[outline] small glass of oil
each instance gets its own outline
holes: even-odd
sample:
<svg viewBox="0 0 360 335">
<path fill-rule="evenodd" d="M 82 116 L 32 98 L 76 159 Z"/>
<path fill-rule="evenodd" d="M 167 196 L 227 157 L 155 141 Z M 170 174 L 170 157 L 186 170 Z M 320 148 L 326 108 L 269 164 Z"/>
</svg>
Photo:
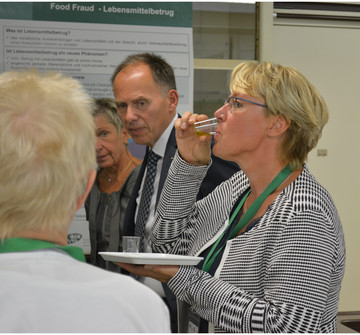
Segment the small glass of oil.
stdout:
<svg viewBox="0 0 360 335">
<path fill-rule="evenodd" d="M 215 118 L 205 120 L 196 122 L 194 124 L 196 135 L 200 136 L 205 135 L 214 135 L 215 133 L 215 127 L 217 126 L 218 122 L 219 121 Z"/>
</svg>

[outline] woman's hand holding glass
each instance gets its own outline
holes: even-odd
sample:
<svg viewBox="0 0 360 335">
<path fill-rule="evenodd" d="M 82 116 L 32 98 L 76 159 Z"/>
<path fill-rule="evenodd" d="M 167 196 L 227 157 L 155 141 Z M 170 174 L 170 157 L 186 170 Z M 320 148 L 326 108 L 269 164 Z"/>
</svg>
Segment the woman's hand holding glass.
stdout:
<svg viewBox="0 0 360 335">
<path fill-rule="evenodd" d="M 211 137 L 207 134 L 201 135 L 197 135 L 194 126 L 194 122 L 202 121 L 207 119 L 206 115 L 191 114 L 190 112 L 185 112 L 182 117 L 177 119 L 175 123 L 176 135 L 177 143 L 179 152 L 183 160 L 184 160 L 190 164 L 199 166 L 206 165 L 209 163 L 211 155 Z"/>
</svg>

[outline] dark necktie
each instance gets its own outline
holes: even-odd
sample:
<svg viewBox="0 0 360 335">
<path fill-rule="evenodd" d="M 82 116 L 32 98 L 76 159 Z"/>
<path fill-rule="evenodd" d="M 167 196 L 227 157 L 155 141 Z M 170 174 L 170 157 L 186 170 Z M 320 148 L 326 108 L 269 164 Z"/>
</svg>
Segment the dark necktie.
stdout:
<svg viewBox="0 0 360 335">
<path fill-rule="evenodd" d="M 156 175 L 157 162 L 161 157 L 152 151 L 150 151 L 147 164 L 147 169 L 146 176 L 142 193 L 135 225 L 135 236 L 140 236 L 140 252 L 144 252 L 144 244 L 145 226 L 149 215 L 149 211 L 151 199 L 153 194 L 155 177 Z"/>
</svg>

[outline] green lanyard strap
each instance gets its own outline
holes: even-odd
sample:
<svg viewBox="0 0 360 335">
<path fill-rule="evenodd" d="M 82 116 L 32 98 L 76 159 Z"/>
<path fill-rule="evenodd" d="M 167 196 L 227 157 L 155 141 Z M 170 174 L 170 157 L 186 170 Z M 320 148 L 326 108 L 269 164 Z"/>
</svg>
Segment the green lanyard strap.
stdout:
<svg viewBox="0 0 360 335">
<path fill-rule="evenodd" d="M 61 246 L 50 242 L 39 240 L 23 238 L 17 238 L 13 238 L 5 239 L 4 241 L 0 241 L 0 253 L 21 252 L 31 251 L 35 250 L 53 248 L 62 249 L 72 257 L 80 261 L 85 262 L 85 257 L 82 249 L 74 246 Z"/>
<path fill-rule="evenodd" d="M 244 214 L 237 224 L 234 228 L 229 235 L 228 239 L 234 238 L 251 220 L 257 212 L 267 197 L 279 187 L 291 173 L 291 170 L 289 166 L 286 166 L 273 180 L 268 186 L 262 193 L 254 202 Z M 218 245 L 236 217 L 238 213 L 243 206 L 246 199 L 249 195 L 251 190 L 249 190 L 244 196 L 231 217 L 227 228 L 218 239 L 213 246 L 206 258 L 203 264 L 202 270 L 208 272 L 210 269 L 217 256 L 222 250 L 225 246 L 225 244 L 219 248 L 215 253 L 215 251 Z"/>
</svg>

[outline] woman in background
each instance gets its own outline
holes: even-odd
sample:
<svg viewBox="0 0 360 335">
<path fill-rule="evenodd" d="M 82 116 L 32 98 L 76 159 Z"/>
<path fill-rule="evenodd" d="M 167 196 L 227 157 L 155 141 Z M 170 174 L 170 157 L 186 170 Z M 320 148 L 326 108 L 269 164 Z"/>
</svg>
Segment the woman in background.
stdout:
<svg viewBox="0 0 360 335">
<path fill-rule="evenodd" d="M 98 266 L 112 271 L 119 272 L 120 268 L 109 262 L 104 260 L 98 253 L 100 251 L 112 251 L 116 252 L 122 250 L 121 241 L 123 222 L 126 208 L 139 172 L 141 160 L 133 156 L 127 149 L 127 143 L 129 139 L 129 135 L 125 129 L 117 113 L 117 108 L 114 100 L 109 98 L 95 99 L 95 107 L 93 113 L 96 129 L 96 156 L 99 169 L 94 185 L 86 201 L 85 206 L 86 213 L 89 223 L 91 247 L 91 263 Z"/>
</svg>

